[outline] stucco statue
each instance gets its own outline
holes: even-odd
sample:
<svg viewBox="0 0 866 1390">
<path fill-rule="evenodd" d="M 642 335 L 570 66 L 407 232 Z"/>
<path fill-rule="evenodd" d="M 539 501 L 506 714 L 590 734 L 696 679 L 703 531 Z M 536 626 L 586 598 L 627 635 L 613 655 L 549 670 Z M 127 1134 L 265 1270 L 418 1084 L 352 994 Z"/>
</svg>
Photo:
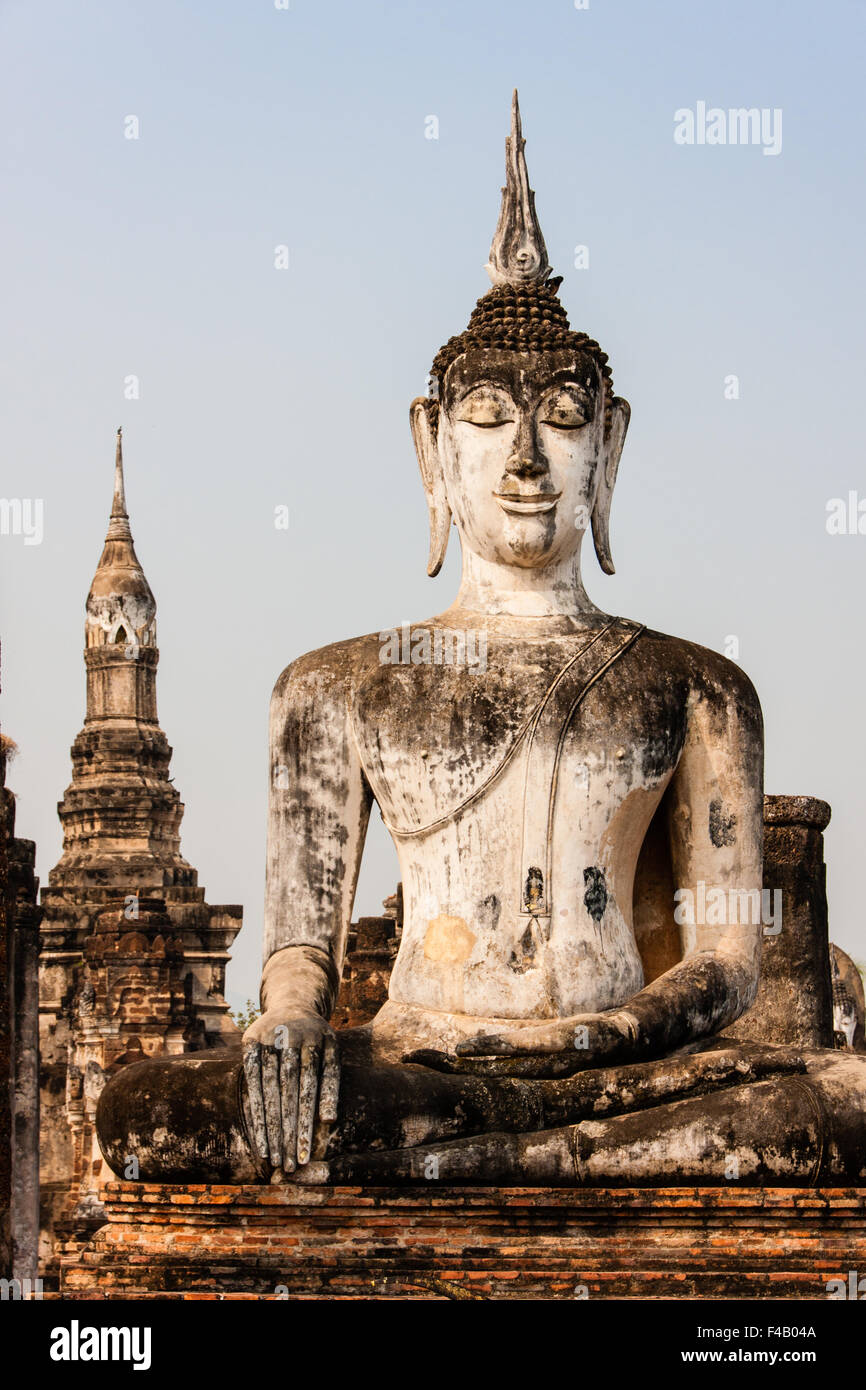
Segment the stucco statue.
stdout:
<svg viewBox="0 0 866 1390">
<path fill-rule="evenodd" d="M 756 997 L 762 924 L 679 922 L 676 893 L 705 886 L 751 898 L 762 890 L 763 737 L 760 704 L 744 672 L 718 654 L 600 610 L 585 592 L 580 567 L 588 531 L 603 571 L 614 573 L 608 519 L 630 415 L 599 344 L 569 327 L 536 216 L 515 94 L 502 208 L 487 267 L 494 286 L 479 300 L 466 330 L 436 354 L 431 395 L 411 403 L 411 426 L 430 514 L 430 575 L 441 569 L 453 522 L 463 551 L 462 581 L 452 607 L 386 643 L 378 632 L 312 652 L 289 665 L 275 685 L 270 716 L 271 777 L 262 1014 L 244 1034 L 243 1054 L 159 1059 L 127 1068 L 105 1089 L 100 1106 L 100 1139 L 115 1172 L 135 1154 L 142 1178 L 222 1177 L 319 1181 L 661 1182 L 722 1179 L 815 1182 L 826 1176 L 861 1176 L 863 1070 L 859 1057 L 738 1043 L 722 1035 Z M 336 1033 L 330 1028 L 368 820 L 375 801 L 396 844 L 404 889 L 404 929 L 387 1002 L 370 1024 Z"/>
</svg>

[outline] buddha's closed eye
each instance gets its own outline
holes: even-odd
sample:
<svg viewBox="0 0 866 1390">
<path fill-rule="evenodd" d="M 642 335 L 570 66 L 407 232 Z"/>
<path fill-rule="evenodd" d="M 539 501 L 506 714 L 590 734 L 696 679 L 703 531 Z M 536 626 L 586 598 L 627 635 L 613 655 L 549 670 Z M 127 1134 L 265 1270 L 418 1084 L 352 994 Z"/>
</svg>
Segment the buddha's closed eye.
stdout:
<svg viewBox="0 0 866 1390">
<path fill-rule="evenodd" d="M 586 417 L 577 411 L 566 416 L 546 415 L 540 422 L 550 427 L 562 431 L 575 430 L 583 427 L 587 422 Z"/>
<path fill-rule="evenodd" d="M 479 428 L 497 428 L 514 422 L 514 405 L 505 397 L 486 391 L 477 391 L 466 398 L 461 404 L 457 418 L 459 422 L 471 424 Z"/>
<path fill-rule="evenodd" d="M 574 430 L 582 428 L 592 417 L 593 412 L 589 403 L 584 404 L 577 396 L 568 391 L 558 393 L 544 404 L 540 413 L 540 422 L 558 430 Z"/>
</svg>

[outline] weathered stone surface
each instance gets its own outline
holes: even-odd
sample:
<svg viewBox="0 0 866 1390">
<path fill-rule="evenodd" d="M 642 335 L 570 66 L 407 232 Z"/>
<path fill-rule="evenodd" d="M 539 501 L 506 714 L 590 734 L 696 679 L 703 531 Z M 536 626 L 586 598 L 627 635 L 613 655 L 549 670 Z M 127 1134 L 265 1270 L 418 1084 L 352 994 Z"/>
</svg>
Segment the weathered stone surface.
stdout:
<svg viewBox="0 0 866 1390">
<path fill-rule="evenodd" d="M 794 1050 L 716 1039 L 698 1051 L 650 1062 L 591 1069 L 558 1079 L 497 1075 L 482 1058 L 468 1070 L 436 1070 L 424 1065 L 359 1065 L 352 1060 L 353 1046 L 364 1036 L 361 1029 L 338 1033 L 343 1079 L 334 1123 L 317 1127 L 311 1165 L 302 1167 L 297 1180 L 325 1183 L 412 1184 L 422 1177 L 432 1184 L 593 1185 L 691 1183 L 823 1185 L 866 1181 L 866 1154 L 863 1147 L 862 1063 L 856 1056 L 831 1050 Z M 103 1153 L 112 1170 L 122 1174 L 133 1156 L 140 1179 L 182 1183 L 192 1171 L 205 1180 L 267 1180 L 272 1170 L 254 1143 L 241 1052 L 229 1049 L 211 1058 L 158 1056 L 128 1068 L 107 1085 L 98 1103 L 97 1124 Z"/>
<path fill-rule="evenodd" d="M 764 895 L 781 892 L 782 916 L 779 932 L 764 932 L 760 980 L 755 1005 L 725 1030 L 728 1036 L 773 1044 L 826 1047 L 833 1045 L 831 958 L 837 958 L 841 980 L 852 1001 L 852 1050 L 866 1051 L 863 1016 L 866 1011 L 862 979 L 854 963 L 839 947 L 829 944 L 823 833 L 832 817 L 828 803 L 815 797 L 769 794 L 764 796 Z M 399 921 L 383 918 L 363 919 L 349 931 L 346 966 L 332 1023 L 337 1029 L 370 1022 L 387 998 L 390 975 L 402 932 L 402 890 Z"/>
<path fill-rule="evenodd" d="M 40 911 L 37 905 L 38 881 L 35 875 L 35 843 L 15 837 L 15 797 L 5 783 L 8 746 L 14 748 L 0 734 L 0 1081 L 0 1277 L 31 1281 L 36 1278 L 39 1213 L 38 1141 L 39 1119 L 37 961 Z"/>
<path fill-rule="evenodd" d="M 759 987 L 754 1006 L 726 1030 L 733 1036 L 759 1041 L 802 1046 L 833 1047 L 832 995 L 823 837 L 831 815 L 829 804 L 815 797 L 777 795 L 764 797 L 764 891 L 782 893 L 782 920 L 778 934 L 764 933 Z"/>
<path fill-rule="evenodd" d="M 832 983 L 834 1039 L 836 1047 L 847 1048 L 860 1053 L 866 1052 L 866 998 L 861 974 L 855 962 L 839 947 L 831 942 L 830 950 Z"/>
<path fill-rule="evenodd" d="M 0 734 L 0 1134 L 10 1135 L 12 1128 L 12 1059 L 11 952 L 8 893 L 8 844 L 15 803 L 5 784 L 6 766 L 6 748 Z M 12 1180 L 10 1143 L 0 1144 L 0 1278 L 12 1276 L 11 1200 Z"/>
<path fill-rule="evenodd" d="M 279 1186 L 168 1186 L 112 1182 L 103 1191 L 107 1223 L 78 1262 L 65 1264 L 62 1279 L 63 1298 L 490 1299 L 826 1299 L 828 1281 L 866 1267 L 866 1191 L 849 1189 L 691 1188 L 560 1190 L 553 1188 L 387 1188 Z"/>
<path fill-rule="evenodd" d="M 398 952 L 402 930 L 402 921 L 395 912 L 394 916 L 364 917 L 350 927 L 347 938 L 346 957 L 337 999 L 331 1019 L 332 1027 L 338 1029 L 366 1024 L 374 1018 L 387 999 L 391 973 Z"/>
</svg>

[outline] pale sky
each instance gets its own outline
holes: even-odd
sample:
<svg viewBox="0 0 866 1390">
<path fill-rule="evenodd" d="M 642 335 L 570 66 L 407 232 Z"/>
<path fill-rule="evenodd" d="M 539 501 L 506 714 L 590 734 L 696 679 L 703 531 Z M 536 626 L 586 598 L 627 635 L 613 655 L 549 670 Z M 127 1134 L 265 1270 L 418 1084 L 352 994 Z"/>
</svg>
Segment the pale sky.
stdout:
<svg viewBox="0 0 866 1390">
<path fill-rule="evenodd" d="M 731 636 L 764 704 L 768 791 L 824 797 L 834 808 L 826 838 L 832 937 L 858 958 L 866 957 L 859 877 L 866 758 L 862 727 L 865 534 L 828 535 L 827 502 L 866 496 L 862 446 L 865 6 L 855 0 L 735 0 L 711 7 L 686 0 L 589 0 L 399 3 L 148 0 L 5 2 L 0 9 L 3 217 L 2 495 L 44 503 L 42 544 L 0 535 L 3 728 L 21 747 L 8 778 L 18 797 L 18 833 L 36 840 L 42 881 L 61 853 L 56 803 L 70 780 L 69 748 L 84 714 L 83 606 L 108 522 L 116 426 L 124 425 L 128 504 L 138 552 L 158 602 L 160 720 L 174 748 L 172 771 L 186 806 L 182 845 L 212 903 L 243 902 L 246 922 L 228 978 L 232 1004 L 258 992 L 262 916 L 269 692 L 281 669 L 304 650 L 441 611 L 454 595 L 460 570 L 456 545 L 437 581 L 426 578 L 426 515 L 408 428 L 408 410 L 442 341 L 461 330 L 488 283 L 483 269 L 498 212 L 511 89 L 518 85 L 536 206 L 572 325 L 601 340 L 633 415 L 611 517 L 615 578 L 585 560 L 586 587 L 601 607 L 722 651 Z M 781 146 L 677 144 L 675 113 L 699 107 L 778 110 Z M 396 882 L 396 858 L 375 816 L 354 915 L 375 913 Z M 274 529 L 274 507 L 289 506 L 289 530 Z M 575 246 L 588 246 L 589 267 L 575 269 Z M 275 269 L 275 247 L 288 246 L 288 269 Z M 128 377 L 139 378 L 139 399 L 125 398 Z M 738 377 L 739 398 L 725 399 L 728 377 Z"/>
</svg>

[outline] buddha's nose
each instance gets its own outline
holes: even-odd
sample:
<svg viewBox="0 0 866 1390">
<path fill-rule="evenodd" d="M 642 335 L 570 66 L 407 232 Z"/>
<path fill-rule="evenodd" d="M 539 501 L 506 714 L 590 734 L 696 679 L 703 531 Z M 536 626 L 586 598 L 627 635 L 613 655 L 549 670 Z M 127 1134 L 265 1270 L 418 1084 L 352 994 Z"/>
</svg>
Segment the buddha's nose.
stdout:
<svg viewBox="0 0 866 1390">
<path fill-rule="evenodd" d="M 514 444 L 514 448 L 505 465 L 506 474 L 527 478 L 536 478 L 548 471 L 547 462 L 539 448 L 532 422 L 524 419 L 520 425 Z"/>
</svg>

